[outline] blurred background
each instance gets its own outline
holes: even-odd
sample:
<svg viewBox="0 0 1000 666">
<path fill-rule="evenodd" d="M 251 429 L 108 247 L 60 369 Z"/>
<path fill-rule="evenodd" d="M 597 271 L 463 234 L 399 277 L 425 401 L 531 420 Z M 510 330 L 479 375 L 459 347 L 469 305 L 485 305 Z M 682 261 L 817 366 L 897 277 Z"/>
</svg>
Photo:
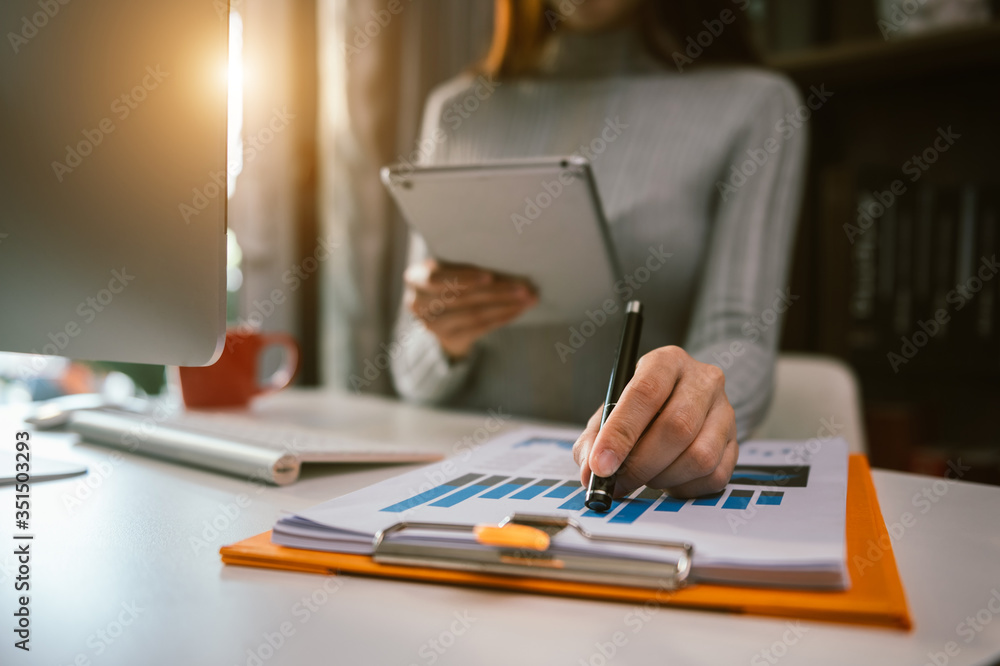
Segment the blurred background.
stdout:
<svg viewBox="0 0 1000 666">
<path fill-rule="evenodd" d="M 952 459 L 975 466 L 966 479 L 1000 483 L 1000 306 L 996 270 L 988 261 L 997 252 L 1000 137 L 1000 2 L 993 0 L 734 0 L 733 9 L 747 12 L 765 64 L 790 76 L 806 97 L 821 90 L 825 99 L 800 122 L 811 138 L 809 173 L 795 253 L 791 293 L 799 297 L 786 316 L 782 349 L 831 354 L 850 363 L 860 378 L 873 465 L 936 474 Z M 484 56 L 492 33 L 493 0 L 233 0 L 230 19 L 229 325 L 291 332 L 303 344 L 302 386 L 323 384 L 379 393 L 392 393 L 387 364 L 406 253 L 406 230 L 378 180 L 378 167 L 419 157 L 418 133 L 423 103 L 431 89 Z M 76 363 L 41 357 L 28 364 L 0 353 L 0 403 L 89 391 L 156 394 L 164 389 L 163 367 Z"/>
</svg>

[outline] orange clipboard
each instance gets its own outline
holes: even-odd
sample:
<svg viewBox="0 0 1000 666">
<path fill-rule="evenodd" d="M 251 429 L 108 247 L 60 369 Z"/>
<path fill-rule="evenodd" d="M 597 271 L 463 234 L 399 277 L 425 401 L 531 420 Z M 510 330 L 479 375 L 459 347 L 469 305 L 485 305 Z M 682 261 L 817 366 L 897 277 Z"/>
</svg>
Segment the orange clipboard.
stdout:
<svg viewBox="0 0 1000 666">
<path fill-rule="evenodd" d="M 699 583 L 677 589 L 654 589 L 616 585 L 547 580 L 522 576 L 510 576 L 376 563 L 368 556 L 288 548 L 271 543 L 271 532 L 266 532 L 220 549 L 224 564 L 276 569 L 327 575 L 352 574 L 594 599 L 659 604 L 679 607 L 760 615 L 872 625 L 908 630 L 912 626 L 904 592 L 866 458 L 860 454 L 851 454 L 849 461 L 846 520 L 847 562 L 851 580 L 850 589 L 842 591 L 823 591 L 745 587 Z M 874 542 L 881 556 L 876 559 L 867 557 Z"/>
</svg>

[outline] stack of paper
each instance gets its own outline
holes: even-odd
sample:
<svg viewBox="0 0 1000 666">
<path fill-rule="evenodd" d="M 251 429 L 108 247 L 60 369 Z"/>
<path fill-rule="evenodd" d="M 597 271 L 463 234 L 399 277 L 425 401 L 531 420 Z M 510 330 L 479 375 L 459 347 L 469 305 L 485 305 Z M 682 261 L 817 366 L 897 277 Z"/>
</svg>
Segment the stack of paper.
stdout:
<svg viewBox="0 0 1000 666">
<path fill-rule="evenodd" d="M 847 477 L 847 445 L 842 439 L 802 442 L 753 441 L 742 444 L 738 465 L 729 485 L 720 494 L 691 500 L 676 499 L 655 489 L 641 488 L 613 506 L 608 513 L 596 513 L 583 507 L 584 493 L 570 449 L 579 432 L 538 428 L 515 431 L 465 454 L 389 480 L 280 519 L 273 530 L 273 542 L 288 547 L 371 555 L 374 534 L 403 520 L 452 524 L 495 524 L 516 513 L 570 516 L 592 534 L 685 542 L 694 545 L 693 579 L 724 583 L 844 589 L 850 585 L 846 565 L 845 524 Z M 591 542 L 569 529 L 552 538 L 553 552 L 613 552 L 619 557 L 657 561 L 667 556 L 649 549 Z M 405 535 L 410 540 L 447 542 L 451 547 L 479 548 L 473 537 L 459 533 L 422 530 Z"/>
</svg>

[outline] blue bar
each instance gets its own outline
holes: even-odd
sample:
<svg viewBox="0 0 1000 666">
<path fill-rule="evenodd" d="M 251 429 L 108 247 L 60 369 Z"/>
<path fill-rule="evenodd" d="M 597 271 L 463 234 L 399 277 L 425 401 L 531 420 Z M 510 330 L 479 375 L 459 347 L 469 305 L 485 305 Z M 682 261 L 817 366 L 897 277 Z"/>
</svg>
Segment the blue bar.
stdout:
<svg viewBox="0 0 1000 666">
<path fill-rule="evenodd" d="M 534 498 L 546 490 L 553 487 L 559 481 L 551 479 L 543 479 L 535 484 L 524 489 L 511 497 L 511 499 L 524 500 L 529 500 Z"/>
<path fill-rule="evenodd" d="M 774 487 L 778 486 L 785 487 L 807 487 L 810 467 L 806 465 L 793 466 L 761 465 L 736 465 L 730 479 L 730 485 L 745 485 Z"/>
<path fill-rule="evenodd" d="M 743 510 L 747 508 L 754 493 L 754 491 L 746 490 L 733 490 L 727 498 L 722 508 L 725 509 L 732 509 Z"/>
<path fill-rule="evenodd" d="M 545 497 L 551 497 L 561 499 L 569 496 L 582 487 L 579 482 L 570 481 L 565 484 L 554 489 L 546 494 Z"/>
<path fill-rule="evenodd" d="M 574 511 L 585 509 L 585 499 L 586 491 L 582 490 L 557 508 Z"/>
<path fill-rule="evenodd" d="M 635 497 L 627 500 L 621 510 L 610 519 L 609 523 L 631 524 L 654 504 L 657 498 L 661 496 L 661 492 L 657 490 L 646 488 Z"/>
<path fill-rule="evenodd" d="M 756 504 L 759 505 L 780 505 L 783 498 L 783 491 L 762 491 L 758 497 Z"/>
<path fill-rule="evenodd" d="M 656 512 L 677 512 L 687 503 L 687 499 L 681 499 L 665 496 L 662 502 L 653 510 Z"/>
<path fill-rule="evenodd" d="M 717 505 L 723 494 L 723 491 L 712 495 L 696 499 L 693 501 L 693 505 L 702 506 L 713 506 Z"/>
<path fill-rule="evenodd" d="M 482 495 L 482 499 L 500 499 L 529 483 L 533 479 L 522 477 L 501 485 Z"/>
<path fill-rule="evenodd" d="M 419 505 L 434 499 L 454 490 L 477 478 L 482 476 L 478 474 L 468 474 L 464 476 L 436 487 L 407 499 L 382 509 L 381 512 L 402 512 Z"/>
<path fill-rule="evenodd" d="M 599 512 L 589 509 L 581 515 L 587 517 L 607 518 L 622 502 L 618 500 L 612 500 L 611 507 L 605 512 Z"/>
<path fill-rule="evenodd" d="M 495 485 L 506 478 L 502 476 L 493 476 L 477 482 L 473 484 L 444 497 L 429 505 L 436 507 L 450 507 L 464 500 L 474 496 L 486 489 Z"/>
<path fill-rule="evenodd" d="M 567 450 L 571 450 L 575 442 L 571 440 L 562 440 L 547 438 L 533 438 L 522 442 L 515 445 L 515 448 L 543 445 L 554 445 Z"/>
</svg>

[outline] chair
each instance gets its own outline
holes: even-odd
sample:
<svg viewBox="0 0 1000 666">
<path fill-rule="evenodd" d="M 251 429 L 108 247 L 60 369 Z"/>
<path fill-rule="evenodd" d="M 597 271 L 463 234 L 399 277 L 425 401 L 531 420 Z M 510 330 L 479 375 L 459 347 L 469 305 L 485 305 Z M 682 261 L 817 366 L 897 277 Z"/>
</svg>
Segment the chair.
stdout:
<svg viewBox="0 0 1000 666">
<path fill-rule="evenodd" d="M 851 368 L 841 361 L 827 356 L 788 353 L 779 355 L 776 365 L 774 392 L 771 404 L 765 418 L 753 434 L 753 439 L 795 439 L 804 440 L 829 436 L 831 427 L 847 441 L 851 452 L 867 453 L 867 443 L 863 425 L 862 410 L 858 382 Z"/>
</svg>

